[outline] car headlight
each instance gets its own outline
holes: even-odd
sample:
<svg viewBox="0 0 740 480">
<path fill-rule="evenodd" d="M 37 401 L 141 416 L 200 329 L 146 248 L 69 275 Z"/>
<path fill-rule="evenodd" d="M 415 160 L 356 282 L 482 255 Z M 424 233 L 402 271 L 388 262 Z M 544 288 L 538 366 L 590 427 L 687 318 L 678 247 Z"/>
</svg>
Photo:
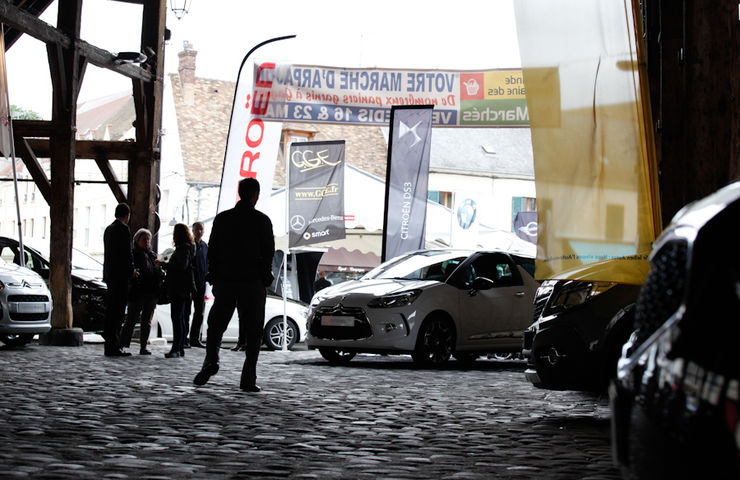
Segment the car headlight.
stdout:
<svg viewBox="0 0 740 480">
<path fill-rule="evenodd" d="M 421 294 L 421 289 L 416 289 L 403 292 L 386 295 L 374 298 L 368 303 L 368 307 L 373 308 L 392 308 L 404 306 L 412 304 Z"/>
<path fill-rule="evenodd" d="M 554 299 L 550 303 L 549 308 L 557 310 L 573 308 L 584 303 L 590 299 L 612 288 L 616 284 L 609 282 L 586 282 L 574 281 L 572 282 L 566 282 L 560 290 L 555 293 Z"/>
</svg>

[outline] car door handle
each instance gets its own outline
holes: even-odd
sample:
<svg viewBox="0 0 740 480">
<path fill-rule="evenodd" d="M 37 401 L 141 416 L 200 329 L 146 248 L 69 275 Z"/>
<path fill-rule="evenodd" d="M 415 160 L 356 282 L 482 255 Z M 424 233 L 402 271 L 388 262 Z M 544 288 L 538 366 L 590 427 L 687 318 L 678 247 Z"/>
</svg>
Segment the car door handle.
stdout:
<svg viewBox="0 0 740 480">
<path fill-rule="evenodd" d="M 515 296 L 519 297 L 523 297 L 525 294 L 525 292 L 518 292 L 514 294 L 516 295 Z"/>
</svg>

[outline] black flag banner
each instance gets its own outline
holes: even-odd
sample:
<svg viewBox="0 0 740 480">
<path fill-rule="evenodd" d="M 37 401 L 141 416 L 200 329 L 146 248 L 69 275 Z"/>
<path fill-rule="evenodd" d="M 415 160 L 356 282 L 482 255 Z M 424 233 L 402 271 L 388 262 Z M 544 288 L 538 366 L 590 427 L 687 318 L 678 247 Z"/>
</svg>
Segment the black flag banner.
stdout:
<svg viewBox="0 0 740 480">
<path fill-rule="evenodd" d="M 382 261 L 386 260 L 413 250 L 424 248 L 429 165 L 431 144 L 433 106 L 429 105 L 392 107 L 391 114 L 387 168 L 386 193 Z"/>
<path fill-rule="evenodd" d="M 344 169 L 345 141 L 336 141 L 308 142 L 291 143 L 289 153 L 289 247 L 296 247 L 345 238 L 344 207 Z"/>
</svg>

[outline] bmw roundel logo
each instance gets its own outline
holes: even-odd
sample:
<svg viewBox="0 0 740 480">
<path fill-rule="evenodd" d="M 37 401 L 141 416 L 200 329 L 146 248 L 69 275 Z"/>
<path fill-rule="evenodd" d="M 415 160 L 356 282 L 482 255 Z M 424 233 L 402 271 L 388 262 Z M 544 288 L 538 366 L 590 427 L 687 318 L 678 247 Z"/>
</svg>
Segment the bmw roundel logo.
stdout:
<svg viewBox="0 0 740 480">
<path fill-rule="evenodd" d="M 466 229 L 470 228 L 474 221 L 476 216 L 477 210 L 476 202 L 468 197 L 458 208 L 457 211 L 457 219 L 458 223 L 462 229 Z"/>
</svg>

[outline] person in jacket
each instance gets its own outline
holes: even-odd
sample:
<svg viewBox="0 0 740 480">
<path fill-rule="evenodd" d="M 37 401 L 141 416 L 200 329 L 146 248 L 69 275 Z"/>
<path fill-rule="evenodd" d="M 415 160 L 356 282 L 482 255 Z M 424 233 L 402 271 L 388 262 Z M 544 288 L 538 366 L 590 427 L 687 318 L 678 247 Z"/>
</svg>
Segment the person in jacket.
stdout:
<svg viewBox="0 0 740 480">
<path fill-rule="evenodd" d="M 133 236 L 133 257 L 135 270 L 138 275 L 132 279 L 130 286 L 126 320 L 121 331 L 120 340 L 122 347 L 129 347 L 135 325 L 140 322 L 140 355 L 151 355 L 151 351 L 146 348 L 151 328 L 151 321 L 157 304 L 159 284 L 163 274 L 156 256 L 152 250 L 152 233 L 147 229 L 141 228 Z"/>
<path fill-rule="evenodd" d="M 106 307 L 104 329 L 104 355 L 109 356 L 128 356 L 131 354 L 121 349 L 120 338 L 120 330 L 124 321 L 128 292 L 129 280 L 134 276 L 134 269 L 130 230 L 128 224 L 130 217 L 130 209 L 126 203 L 120 203 L 115 210 L 115 220 L 104 230 L 104 252 L 103 279 L 107 286 L 105 306 Z"/>
<path fill-rule="evenodd" d="M 175 248 L 166 267 L 167 290 L 170 301 L 171 317 L 173 328 L 173 338 L 171 350 L 165 354 L 165 358 L 171 358 L 184 356 L 185 335 L 188 319 L 185 315 L 186 304 L 191 301 L 191 296 L 195 289 L 193 273 L 194 263 L 194 241 L 187 224 L 179 223 L 174 226 L 173 233 L 173 243 Z"/>
<path fill-rule="evenodd" d="M 186 309 L 186 318 L 190 318 L 191 307 L 191 303 L 193 308 L 193 313 L 192 322 L 190 326 L 189 336 L 189 345 L 194 347 L 205 348 L 200 339 L 205 304 L 206 282 L 208 244 L 202 240 L 204 232 L 204 226 L 202 222 L 197 221 L 192 224 L 192 232 L 194 237 L 195 251 L 194 277 L 195 279 L 196 290 L 193 295 L 192 302 L 188 302 Z M 186 340 L 186 349 L 188 344 Z"/>
<path fill-rule="evenodd" d="M 240 321 L 245 327 L 245 360 L 242 370 L 240 388 L 248 392 L 260 392 L 260 387 L 256 385 L 256 368 L 262 337 L 267 287 L 273 282 L 272 263 L 274 252 L 274 240 L 271 221 L 266 215 L 254 208 L 259 197 L 260 189 L 258 181 L 253 178 L 246 178 L 239 182 L 238 192 L 240 199 L 234 208 L 221 212 L 215 217 L 210 238 L 207 281 L 213 286 L 214 303 L 208 317 L 208 333 L 206 345 L 206 356 L 201 370 L 194 378 L 194 385 L 203 385 L 219 370 L 219 350 L 224 332 L 236 307 Z"/>
</svg>

